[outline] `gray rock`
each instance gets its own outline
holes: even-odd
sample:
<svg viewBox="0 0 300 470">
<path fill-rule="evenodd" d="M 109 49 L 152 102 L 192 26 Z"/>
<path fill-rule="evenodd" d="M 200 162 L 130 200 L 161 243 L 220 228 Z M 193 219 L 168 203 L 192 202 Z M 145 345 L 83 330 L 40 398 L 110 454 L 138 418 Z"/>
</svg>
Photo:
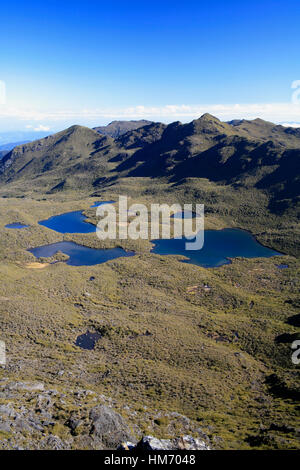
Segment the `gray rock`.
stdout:
<svg viewBox="0 0 300 470">
<path fill-rule="evenodd" d="M 174 450 L 174 443 L 172 440 L 166 439 L 159 439 L 152 436 L 144 436 L 138 443 L 136 447 L 137 449 L 148 450 Z"/>
<path fill-rule="evenodd" d="M 5 432 L 10 432 L 11 430 L 10 423 L 8 422 L 0 422 L 0 431 Z"/>
<path fill-rule="evenodd" d="M 67 422 L 68 427 L 71 429 L 72 434 L 76 434 L 76 430 L 83 424 L 83 421 L 80 419 L 75 418 L 77 417 L 71 417 Z"/>
<path fill-rule="evenodd" d="M 158 439 L 152 436 L 145 436 L 140 440 L 136 446 L 136 450 L 137 449 L 148 451 L 161 450 L 210 450 L 210 446 L 203 440 L 186 435 L 179 438 L 171 439 Z"/>
<path fill-rule="evenodd" d="M 18 417 L 13 423 L 13 427 L 14 427 L 16 431 L 30 431 L 31 429 L 31 428 L 27 420 L 23 419 L 20 417 Z"/>
<path fill-rule="evenodd" d="M 0 414 L 1 416 L 14 417 L 16 416 L 16 412 L 15 411 L 11 406 L 10 404 L 6 405 L 0 405 Z"/>
<path fill-rule="evenodd" d="M 204 440 L 197 438 L 193 438 L 192 436 L 186 435 L 180 438 L 177 443 L 178 449 L 191 450 L 211 450 L 210 446 Z"/>
<path fill-rule="evenodd" d="M 111 449 L 116 449 L 121 442 L 126 441 L 131 441 L 134 439 L 128 425 L 121 415 L 117 413 L 112 409 L 104 405 L 99 405 L 91 409 L 89 417 L 92 423 L 91 434 L 104 448 Z"/>
<path fill-rule="evenodd" d="M 37 398 L 36 407 L 36 409 L 41 411 L 45 411 L 50 407 L 53 405 L 52 401 L 48 394 L 39 394 Z"/>
<path fill-rule="evenodd" d="M 31 391 L 44 391 L 44 384 L 40 382 L 33 383 L 31 382 L 11 382 L 7 387 L 8 390 Z"/>
<path fill-rule="evenodd" d="M 63 450 L 67 448 L 66 444 L 57 436 L 53 435 L 51 435 L 41 441 L 41 449 L 56 450 Z"/>
</svg>

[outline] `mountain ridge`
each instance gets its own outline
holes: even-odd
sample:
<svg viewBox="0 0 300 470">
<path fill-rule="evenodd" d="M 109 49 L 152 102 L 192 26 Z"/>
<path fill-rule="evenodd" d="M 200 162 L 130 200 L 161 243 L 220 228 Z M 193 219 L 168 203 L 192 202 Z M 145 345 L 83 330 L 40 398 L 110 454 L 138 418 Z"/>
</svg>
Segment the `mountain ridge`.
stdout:
<svg viewBox="0 0 300 470">
<path fill-rule="evenodd" d="M 209 114 L 204 115 L 186 124 L 175 122 L 168 125 L 154 122 L 126 132 L 116 138 L 101 134 L 94 129 L 76 125 L 58 133 L 33 142 L 16 147 L 1 159 L 0 166 L 0 188 L 7 188 L 11 185 L 24 189 L 30 180 L 32 189 L 42 192 L 63 191 L 69 189 L 80 189 L 88 191 L 114 184 L 125 178 L 149 178 L 156 180 L 166 179 L 170 184 L 185 185 L 187 179 L 194 178 L 199 180 L 206 179 L 212 182 L 234 188 L 261 191 L 269 197 L 269 210 L 276 213 L 292 207 L 298 215 L 299 191 L 300 131 L 293 128 L 289 129 L 258 119 L 251 121 L 242 120 L 226 123 Z"/>
<path fill-rule="evenodd" d="M 129 131 L 132 131 L 139 128 L 152 123 L 152 121 L 144 120 L 140 120 L 120 121 L 116 120 L 111 122 L 105 126 L 99 126 L 92 129 L 96 130 L 99 133 L 105 135 L 115 138 L 117 138 Z"/>
</svg>

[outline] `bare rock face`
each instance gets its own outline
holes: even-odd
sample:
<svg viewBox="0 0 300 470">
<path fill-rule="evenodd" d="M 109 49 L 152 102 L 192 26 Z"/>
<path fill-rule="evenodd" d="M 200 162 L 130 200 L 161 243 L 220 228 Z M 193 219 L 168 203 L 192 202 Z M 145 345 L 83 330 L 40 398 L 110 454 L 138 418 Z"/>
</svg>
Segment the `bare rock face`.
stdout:
<svg viewBox="0 0 300 470">
<path fill-rule="evenodd" d="M 116 412 L 112 409 L 104 405 L 100 405 L 91 409 L 89 416 L 92 423 L 91 434 L 100 448 L 115 449 L 121 442 L 130 440 L 131 442 L 134 438 L 128 425 L 121 415 Z"/>
<path fill-rule="evenodd" d="M 33 392 L 44 391 L 44 384 L 40 382 L 34 382 L 36 383 L 30 382 L 13 382 L 9 384 L 8 383 L 7 389 L 10 390 L 22 391 Z"/>
<path fill-rule="evenodd" d="M 171 439 L 158 439 L 152 436 L 145 436 L 135 445 L 131 442 L 127 442 L 122 444 L 119 448 L 121 450 L 133 450 L 133 449 L 146 451 L 167 450 L 212 450 L 208 443 L 204 440 L 199 439 L 188 435 L 186 435 L 179 438 Z"/>
<path fill-rule="evenodd" d="M 63 450 L 67 449 L 67 447 L 65 443 L 57 436 L 53 435 L 51 435 L 41 441 L 41 449 L 56 450 Z"/>
</svg>

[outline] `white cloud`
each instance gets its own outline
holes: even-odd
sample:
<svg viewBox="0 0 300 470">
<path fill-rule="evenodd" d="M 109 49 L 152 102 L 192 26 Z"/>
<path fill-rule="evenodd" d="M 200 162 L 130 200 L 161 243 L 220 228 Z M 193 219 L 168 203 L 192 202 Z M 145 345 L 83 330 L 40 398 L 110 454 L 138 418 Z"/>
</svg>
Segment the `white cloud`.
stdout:
<svg viewBox="0 0 300 470">
<path fill-rule="evenodd" d="M 160 106 L 136 106 L 124 108 L 101 108 L 77 110 L 40 111 L 32 109 L 22 109 L 0 106 L 0 118 L 9 119 L 16 119 L 24 121 L 33 121 L 56 122 L 64 121 L 77 122 L 85 122 L 98 120 L 119 119 L 140 119 L 144 118 L 168 122 L 176 120 L 188 121 L 199 117 L 203 114 L 208 112 L 216 116 L 222 120 L 239 119 L 243 118 L 248 119 L 253 119 L 259 117 L 263 119 L 275 122 L 296 123 L 300 123 L 300 103 L 268 103 L 246 104 L 201 104 L 197 105 L 175 104 Z M 48 131 L 50 127 L 40 124 L 31 128 L 37 131 Z"/>
<path fill-rule="evenodd" d="M 281 123 L 282 126 L 287 127 L 300 128 L 300 121 L 299 123 L 295 122 L 288 122 L 284 123 Z"/>
<path fill-rule="evenodd" d="M 41 131 L 45 131 L 45 132 L 50 130 L 50 127 L 43 125 L 40 124 L 38 127 L 34 127 L 33 130 L 37 132 Z"/>
<path fill-rule="evenodd" d="M 50 127 L 49 127 L 41 124 L 36 127 L 32 125 L 28 125 L 24 126 L 28 129 L 31 129 L 36 132 L 44 131 L 46 132 L 50 130 Z"/>
</svg>

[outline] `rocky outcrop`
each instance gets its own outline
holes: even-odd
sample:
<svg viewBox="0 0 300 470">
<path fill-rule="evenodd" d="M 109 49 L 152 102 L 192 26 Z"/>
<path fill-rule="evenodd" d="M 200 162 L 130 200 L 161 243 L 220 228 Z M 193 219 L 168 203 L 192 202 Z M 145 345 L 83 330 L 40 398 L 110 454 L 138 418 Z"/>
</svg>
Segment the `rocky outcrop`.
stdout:
<svg viewBox="0 0 300 470">
<path fill-rule="evenodd" d="M 131 431 L 128 425 L 121 415 L 116 412 L 111 408 L 105 405 L 100 405 L 91 409 L 89 416 L 92 424 L 91 433 L 97 443 L 98 443 L 105 448 L 117 448 L 120 442 L 134 439 Z"/>
<path fill-rule="evenodd" d="M 40 382 L 13 382 L 8 384 L 6 388 L 9 390 L 26 391 L 30 392 L 39 391 L 44 391 L 44 384 Z"/>
<path fill-rule="evenodd" d="M 158 439 L 152 436 L 145 436 L 135 445 L 131 442 L 126 442 L 122 444 L 119 448 L 119 450 L 135 450 L 148 451 L 171 450 L 212 450 L 208 443 L 204 440 L 203 440 L 187 435 L 178 438 L 172 439 Z"/>
<path fill-rule="evenodd" d="M 142 437 L 141 430 L 134 420 L 136 413 L 129 404 L 121 408 L 128 417 L 128 421 L 116 411 L 117 403 L 110 398 L 85 389 L 67 390 L 48 389 L 47 385 L 41 382 L 13 380 L 8 377 L 3 377 L 0 381 L 0 449 L 49 450 L 85 449 L 97 450 L 112 449 L 126 450 L 135 449 L 143 451 L 162 450 L 210 450 L 210 441 L 207 434 L 188 418 L 176 412 L 168 413 L 168 426 L 165 430 L 167 435 L 183 435 L 172 439 L 160 439 L 150 435 Z M 159 423 L 164 418 L 160 413 L 150 416 L 145 407 L 145 417 L 154 435 L 158 430 Z"/>
</svg>

